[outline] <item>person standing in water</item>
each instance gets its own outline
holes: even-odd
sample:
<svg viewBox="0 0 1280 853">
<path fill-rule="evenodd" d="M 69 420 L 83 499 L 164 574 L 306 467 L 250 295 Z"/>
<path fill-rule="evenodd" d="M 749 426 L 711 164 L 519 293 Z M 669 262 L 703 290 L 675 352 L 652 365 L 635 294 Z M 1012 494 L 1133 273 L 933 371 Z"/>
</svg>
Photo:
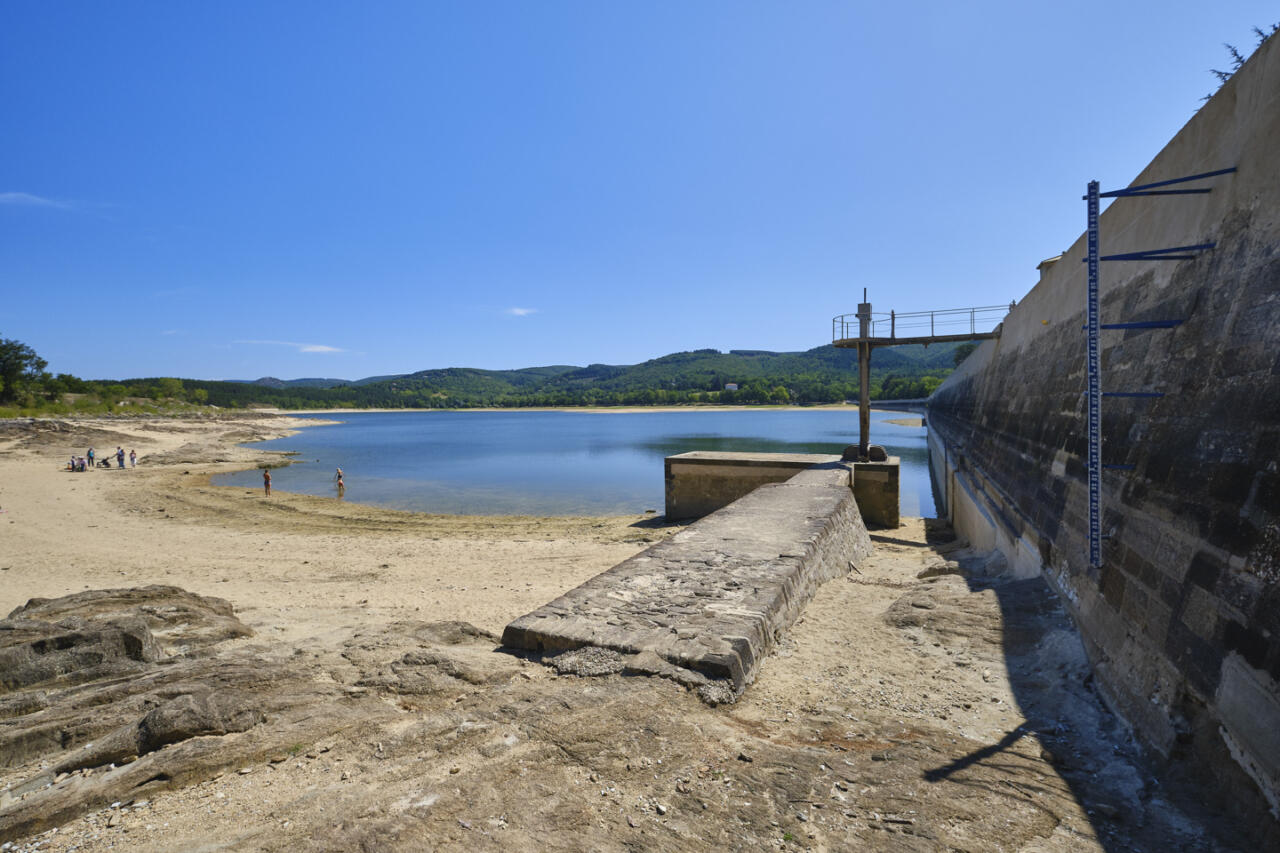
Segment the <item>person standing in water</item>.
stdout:
<svg viewBox="0 0 1280 853">
<path fill-rule="evenodd" d="M 337 479 L 337 484 L 338 496 L 340 499 L 344 496 L 345 490 L 345 484 L 340 472 Z"/>
<path fill-rule="evenodd" d="M 265 496 L 270 497 L 271 493 L 271 475 L 269 469 L 264 469 L 263 481 Z"/>
</svg>

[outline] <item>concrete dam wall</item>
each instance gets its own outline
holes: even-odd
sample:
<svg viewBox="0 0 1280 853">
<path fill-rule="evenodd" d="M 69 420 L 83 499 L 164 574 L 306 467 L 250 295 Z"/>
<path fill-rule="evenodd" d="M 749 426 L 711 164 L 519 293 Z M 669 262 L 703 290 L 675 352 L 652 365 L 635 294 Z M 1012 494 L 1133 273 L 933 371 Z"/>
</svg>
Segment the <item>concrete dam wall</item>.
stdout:
<svg viewBox="0 0 1280 853">
<path fill-rule="evenodd" d="M 1102 462 L 1135 467 L 1103 472 L 1103 567 L 1089 566 L 1085 357 L 1086 241 L 1082 235 L 1060 259 L 1041 265 L 1041 280 L 1009 314 L 998 339 L 985 342 L 932 397 L 929 404 L 931 457 L 945 514 L 975 546 L 1000 549 L 1017 572 L 1043 573 L 1068 606 L 1086 641 L 1100 689 L 1110 704 L 1159 755 L 1189 758 L 1205 769 L 1206 781 L 1250 813 L 1280 813 L 1280 37 L 1266 42 L 1132 182 L 1138 185 L 1236 166 L 1239 172 L 1204 181 L 1211 194 L 1119 199 L 1100 216 L 1101 255 L 1217 241 L 1216 248 L 1190 260 L 1101 264 L 1101 321 L 1184 320 L 1176 329 L 1102 331 L 1102 390 L 1164 392 L 1160 399 L 1104 399 Z"/>
</svg>

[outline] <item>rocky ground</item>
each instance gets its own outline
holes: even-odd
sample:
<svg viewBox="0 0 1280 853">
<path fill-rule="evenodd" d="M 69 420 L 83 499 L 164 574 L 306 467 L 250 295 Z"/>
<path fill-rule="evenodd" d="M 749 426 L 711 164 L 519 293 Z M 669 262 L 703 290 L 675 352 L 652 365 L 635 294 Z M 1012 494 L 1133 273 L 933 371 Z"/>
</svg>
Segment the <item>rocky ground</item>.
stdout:
<svg viewBox="0 0 1280 853">
<path fill-rule="evenodd" d="M 12 850 L 361 849 L 875 849 L 937 850 L 1225 849 L 1233 839 L 1152 777 L 1091 693 L 1080 645 L 1040 583 L 988 577 L 974 559 L 967 574 L 929 542 L 919 521 L 880 541 L 877 556 L 858 574 L 827 584 L 737 705 L 711 709 L 675 683 L 650 677 L 558 675 L 555 668 L 501 651 L 493 635 L 457 621 L 407 621 L 288 645 L 249 636 L 226 602 L 165 587 L 84 593 L 22 607 L 1 624 L 0 835 Z"/>
</svg>

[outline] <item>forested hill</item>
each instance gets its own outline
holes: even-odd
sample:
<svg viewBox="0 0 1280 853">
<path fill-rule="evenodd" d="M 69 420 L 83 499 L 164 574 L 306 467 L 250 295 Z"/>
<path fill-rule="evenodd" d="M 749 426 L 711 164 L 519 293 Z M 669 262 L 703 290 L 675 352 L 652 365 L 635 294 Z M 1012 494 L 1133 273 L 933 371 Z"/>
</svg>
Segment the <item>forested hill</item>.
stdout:
<svg viewBox="0 0 1280 853">
<path fill-rule="evenodd" d="M 827 345 L 804 352 L 781 353 L 755 350 L 699 350 L 671 354 L 635 365 L 592 364 L 585 367 L 562 365 L 506 370 L 466 368 L 431 369 L 403 375 L 370 377 L 362 380 L 314 379 L 282 380 L 270 377 L 252 381 L 182 380 L 188 390 L 204 389 L 209 403 L 226 407 L 268 405 L 289 408 L 333 407 L 424 408 L 639 405 L 837 402 L 858 397 L 857 351 Z M 936 344 L 926 348 L 918 345 L 877 349 L 872 358 L 871 399 L 903 399 L 927 396 L 954 369 L 958 356 L 967 353 L 968 345 Z"/>
</svg>

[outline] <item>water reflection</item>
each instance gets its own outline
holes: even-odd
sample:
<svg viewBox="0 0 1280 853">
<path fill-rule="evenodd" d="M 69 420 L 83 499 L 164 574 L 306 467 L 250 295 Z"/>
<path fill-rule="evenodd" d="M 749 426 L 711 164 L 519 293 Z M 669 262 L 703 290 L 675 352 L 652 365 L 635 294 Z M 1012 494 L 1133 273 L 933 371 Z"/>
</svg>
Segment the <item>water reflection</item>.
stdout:
<svg viewBox="0 0 1280 853">
<path fill-rule="evenodd" d="M 849 442 L 800 441 L 762 437 L 729 436 L 700 434 L 668 436 L 646 443 L 641 446 L 662 456 L 694 451 L 735 452 L 816 453 L 829 454 L 840 454 Z"/>
</svg>

